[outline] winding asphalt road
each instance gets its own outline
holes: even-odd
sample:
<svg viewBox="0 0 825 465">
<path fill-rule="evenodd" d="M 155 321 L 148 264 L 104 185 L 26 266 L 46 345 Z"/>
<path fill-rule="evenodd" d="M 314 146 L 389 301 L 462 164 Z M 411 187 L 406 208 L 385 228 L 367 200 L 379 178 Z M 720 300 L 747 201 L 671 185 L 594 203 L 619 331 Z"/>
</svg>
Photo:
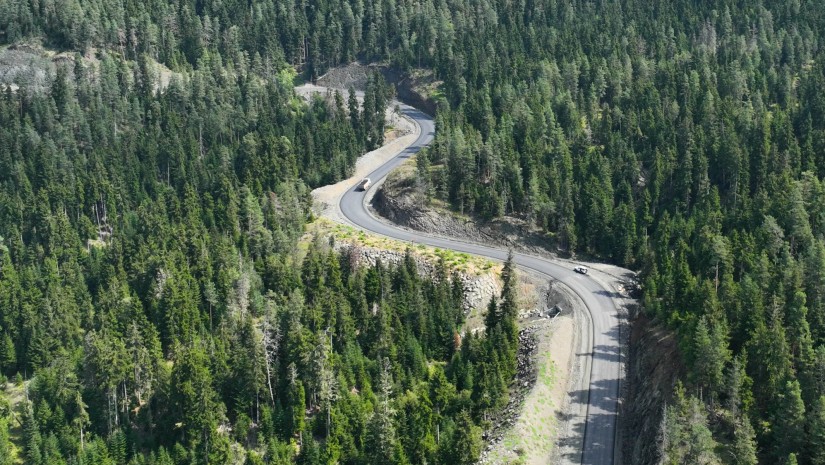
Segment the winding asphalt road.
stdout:
<svg viewBox="0 0 825 465">
<path fill-rule="evenodd" d="M 572 267 L 532 255 L 514 253 L 514 261 L 518 266 L 553 278 L 566 285 L 581 298 L 589 313 L 591 333 L 580 336 L 586 350 L 578 355 L 585 371 L 583 390 L 573 393 L 572 410 L 582 412 L 579 426 L 574 424 L 577 433 L 575 453 L 566 455 L 563 461 L 592 465 L 609 465 L 618 462 L 619 453 L 615 451 L 617 426 L 619 392 L 622 373 L 618 315 L 612 296 L 613 292 L 590 277 L 573 272 Z M 346 219 L 354 225 L 374 233 L 400 240 L 477 255 L 503 261 L 507 257 L 509 251 L 450 238 L 430 236 L 393 226 L 376 218 L 367 207 L 368 194 L 352 187 L 342 196 L 339 206 Z M 390 172 L 432 141 L 435 133 L 434 121 L 431 117 L 412 107 L 401 104 L 398 109 L 420 126 L 420 135 L 412 144 L 370 174 L 374 189 Z M 586 377 L 589 370 L 589 387 Z"/>
</svg>

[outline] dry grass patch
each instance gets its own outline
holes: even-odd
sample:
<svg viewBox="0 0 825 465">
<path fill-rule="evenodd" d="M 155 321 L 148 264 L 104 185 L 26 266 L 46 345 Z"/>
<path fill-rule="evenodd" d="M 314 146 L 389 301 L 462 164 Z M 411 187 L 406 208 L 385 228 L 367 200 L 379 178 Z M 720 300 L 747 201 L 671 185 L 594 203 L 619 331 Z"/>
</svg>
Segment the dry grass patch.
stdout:
<svg viewBox="0 0 825 465">
<path fill-rule="evenodd" d="M 499 275 L 503 264 L 477 256 L 459 252 L 432 247 L 421 244 L 414 244 L 370 233 L 345 224 L 338 223 L 323 217 L 317 219 L 308 225 L 305 234 L 299 242 L 300 257 L 303 257 L 311 241 L 318 237 L 330 237 L 336 242 L 341 242 L 357 246 L 391 251 L 404 252 L 408 249 L 415 255 L 420 257 L 427 261 L 435 263 L 443 259 L 447 268 L 472 276 L 477 276 L 492 272 Z"/>
</svg>

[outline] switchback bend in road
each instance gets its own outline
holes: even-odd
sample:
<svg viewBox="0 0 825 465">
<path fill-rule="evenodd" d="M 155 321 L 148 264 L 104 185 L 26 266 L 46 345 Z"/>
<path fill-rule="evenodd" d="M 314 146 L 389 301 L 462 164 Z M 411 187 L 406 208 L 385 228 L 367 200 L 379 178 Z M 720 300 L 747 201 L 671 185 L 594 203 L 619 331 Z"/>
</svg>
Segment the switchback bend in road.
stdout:
<svg viewBox="0 0 825 465">
<path fill-rule="evenodd" d="M 570 461 L 591 465 L 611 465 L 620 454 L 615 451 L 617 427 L 619 390 L 622 376 L 619 320 L 611 291 L 592 278 L 573 272 L 572 267 L 533 255 L 514 253 L 514 261 L 518 266 L 553 278 L 566 285 L 582 299 L 589 313 L 592 334 L 582 335 L 584 341 L 590 341 L 589 353 L 583 354 L 585 370 L 589 367 L 589 385 L 582 386 L 582 392 L 575 394 L 573 402 L 579 401 L 585 403 L 586 417 L 581 425 L 575 426 L 581 434 L 581 453 Z M 339 206 L 344 217 L 354 225 L 368 231 L 395 239 L 472 254 L 502 261 L 507 259 L 508 250 L 443 237 L 429 236 L 394 226 L 379 220 L 368 210 L 366 192 L 356 190 L 353 185 L 341 198 Z M 435 133 L 434 121 L 430 116 L 410 106 L 401 104 L 398 108 L 403 115 L 413 120 L 420 128 L 419 137 L 413 143 L 368 175 L 375 187 L 393 170 L 432 141 Z"/>
</svg>

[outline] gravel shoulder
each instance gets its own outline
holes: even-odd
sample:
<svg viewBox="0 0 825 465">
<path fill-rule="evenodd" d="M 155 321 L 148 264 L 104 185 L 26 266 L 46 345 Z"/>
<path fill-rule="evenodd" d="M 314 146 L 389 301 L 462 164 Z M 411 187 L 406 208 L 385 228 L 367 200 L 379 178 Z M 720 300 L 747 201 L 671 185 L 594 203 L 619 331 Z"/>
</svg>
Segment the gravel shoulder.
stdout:
<svg viewBox="0 0 825 465">
<path fill-rule="evenodd" d="M 547 439 L 556 438 L 565 426 L 561 420 L 567 408 L 567 386 L 572 368 L 574 339 L 579 325 L 572 314 L 559 318 L 542 331 L 538 331 L 537 366 L 538 374 L 536 384 L 527 396 L 517 423 L 507 435 L 516 442 L 516 449 L 523 452 L 524 463 L 531 465 L 540 465 L 550 463 L 554 449 L 554 442 Z"/>
<path fill-rule="evenodd" d="M 562 455 L 558 450 L 559 438 L 566 438 L 569 427 L 570 398 L 567 394 L 581 384 L 584 372 L 578 348 L 581 341 L 580 334 L 588 328 L 587 322 L 583 321 L 584 313 L 576 308 L 581 305 L 577 297 L 564 286 L 554 286 L 549 292 L 545 277 L 532 273 L 522 272 L 518 275 L 522 282 L 521 296 L 534 295 L 538 301 L 531 304 L 532 310 L 522 310 L 520 323 L 523 334 L 528 334 L 531 339 L 523 338 L 531 350 L 530 368 L 519 368 L 532 372 L 532 377 L 519 373 L 520 381 L 528 385 L 514 395 L 517 402 L 513 413 L 505 410 L 504 423 L 508 423 L 503 430 L 493 435 L 480 463 L 491 464 L 515 463 L 531 465 L 558 463 Z M 556 305 L 563 309 L 562 313 L 553 319 L 546 310 Z"/>
</svg>

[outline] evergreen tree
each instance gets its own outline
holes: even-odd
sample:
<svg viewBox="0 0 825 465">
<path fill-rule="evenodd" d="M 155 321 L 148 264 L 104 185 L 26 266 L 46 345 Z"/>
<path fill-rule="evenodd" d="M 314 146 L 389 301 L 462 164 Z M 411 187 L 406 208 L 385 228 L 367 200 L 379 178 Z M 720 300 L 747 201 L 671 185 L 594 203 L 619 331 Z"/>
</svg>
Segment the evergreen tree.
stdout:
<svg viewBox="0 0 825 465">
<path fill-rule="evenodd" d="M 727 348 L 727 342 L 724 336 L 724 330 L 717 324 L 710 331 L 707 317 L 703 316 L 698 322 L 694 338 L 695 366 L 698 384 L 706 390 L 712 405 L 717 393 L 721 391 L 724 380 L 724 371 L 726 363 L 730 358 L 730 354 Z"/>
<path fill-rule="evenodd" d="M 818 399 L 813 406 L 808 415 L 808 428 L 807 426 L 808 437 L 807 446 L 805 447 L 806 453 L 811 464 L 816 465 L 820 465 L 825 464 L 825 396 Z"/>
<path fill-rule="evenodd" d="M 699 399 L 685 396 L 683 388 L 678 385 L 674 405 L 667 407 L 663 432 L 664 463 L 669 464 L 689 463 L 702 464 L 715 464 L 719 463 L 714 453 L 714 449 L 717 445 L 708 426 L 707 417 L 704 407 Z"/>
<path fill-rule="evenodd" d="M 11 465 L 13 461 L 12 445 L 9 439 L 9 429 L 7 419 L 0 419 L 0 465 Z"/>
<path fill-rule="evenodd" d="M 449 449 L 449 458 L 445 460 L 450 463 L 454 463 L 464 465 L 470 465 L 477 462 L 482 449 L 481 434 L 480 428 L 474 425 L 467 412 L 463 411 L 457 418 L 456 426 Z"/>
<path fill-rule="evenodd" d="M 378 383 L 378 399 L 369 422 L 366 451 L 371 463 L 383 465 L 388 465 L 396 463 L 396 450 L 397 438 L 394 423 L 395 410 L 391 404 L 392 382 L 389 360 L 385 358 L 381 361 L 380 376 Z"/>
<path fill-rule="evenodd" d="M 778 460 L 803 451 L 805 439 L 805 406 L 801 397 L 801 389 L 798 381 L 794 380 L 786 383 L 785 391 L 780 397 L 776 412 L 774 436 L 776 456 Z"/>
<path fill-rule="evenodd" d="M 747 417 L 743 416 L 742 418 L 734 422 L 734 434 L 733 441 L 730 448 L 731 455 L 733 458 L 733 463 L 737 465 L 755 465 L 758 463 L 756 439 L 756 434 Z"/>
</svg>

